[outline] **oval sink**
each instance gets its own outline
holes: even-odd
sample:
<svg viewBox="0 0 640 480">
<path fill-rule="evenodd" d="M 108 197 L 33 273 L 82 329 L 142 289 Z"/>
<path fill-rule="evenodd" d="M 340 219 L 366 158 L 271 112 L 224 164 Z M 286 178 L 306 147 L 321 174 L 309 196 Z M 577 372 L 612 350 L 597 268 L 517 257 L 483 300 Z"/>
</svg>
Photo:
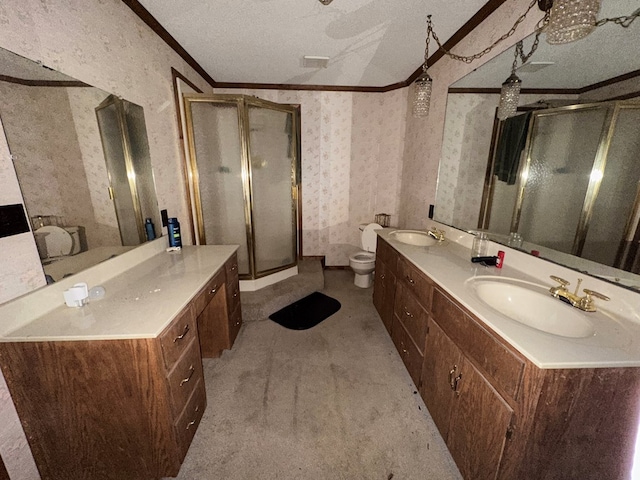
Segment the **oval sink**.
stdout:
<svg viewBox="0 0 640 480">
<path fill-rule="evenodd" d="M 487 279 L 479 279 L 470 281 L 478 298 L 496 311 L 513 320 L 538 330 L 555 335 L 572 338 L 584 338 L 594 335 L 595 329 L 585 314 L 569 306 L 550 296 L 543 286 L 535 286 L 526 282 L 519 284 Z"/>
<path fill-rule="evenodd" d="M 436 244 L 437 240 L 427 234 L 426 232 L 414 230 L 397 230 L 390 233 L 391 237 L 403 243 L 416 246 L 430 246 Z"/>
</svg>

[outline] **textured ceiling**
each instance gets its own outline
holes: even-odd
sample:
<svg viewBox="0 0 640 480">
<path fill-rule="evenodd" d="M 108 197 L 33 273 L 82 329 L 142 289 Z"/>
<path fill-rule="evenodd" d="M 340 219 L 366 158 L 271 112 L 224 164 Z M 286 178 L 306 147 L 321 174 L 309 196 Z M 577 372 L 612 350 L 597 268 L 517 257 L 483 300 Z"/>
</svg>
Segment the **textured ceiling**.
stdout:
<svg viewBox="0 0 640 480">
<path fill-rule="evenodd" d="M 563 45 L 550 45 L 546 43 L 544 34 L 542 34 L 539 47 L 531 58 L 530 62 L 554 62 L 554 64 L 535 72 L 519 69 L 517 74 L 522 80 L 522 88 L 566 88 L 579 89 L 633 71 L 640 70 L 640 56 L 637 51 L 640 46 L 640 19 L 636 19 L 628 29 L 609 23 L 599 27 L 587 37 L 578 41 Z M 454 84 L 453 87 L 476 88 L 499 88 L 501 84 L 510 74 L 514 56 L 514 48 L 510 48 Z M 640 7 L 640 0 L 603 0 L 598 19 L 629 15 Z M 529 51 L 533 42 L 533 35 L 524 42 L 525 52 Z"/>
<path fill-rule="evenodd" d="M 317 0 L 138 0 L 155 18 L 207 72 L 216 82 L 225 82 L 380 87 L 404 81 L 422 64 L 424 57 L 427 15 L 432 13 L 435 29 L 441 40 L 445 41 L 461 27 L 485 4 L 487 0 L 335 0 L 326 7 Z M 327 68 L 302 68 L 303 55 L 331 57 Z"/>
</svg>

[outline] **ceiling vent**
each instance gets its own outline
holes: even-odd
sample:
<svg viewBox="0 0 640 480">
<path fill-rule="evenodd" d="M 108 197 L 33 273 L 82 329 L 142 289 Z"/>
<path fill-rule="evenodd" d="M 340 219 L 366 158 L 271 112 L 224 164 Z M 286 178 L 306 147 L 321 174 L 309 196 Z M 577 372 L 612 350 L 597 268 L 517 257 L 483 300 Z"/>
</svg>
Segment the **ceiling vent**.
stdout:
<svg viewBox="0 0 640 480">
<path fill-rule="evenodd" d="M 319 56 L 304 56 L 302 62 L 302 66 L 305 68 L 326 68 L 328 64 L 329 57 Z"/>
<path fill-rule="evenodd" d="M 533 73 L 555 64 L 555 62 L 545 61 L 533 61 L 524 64 L 517 69 L 518 72 L 525 73 Z"/>
</svg>

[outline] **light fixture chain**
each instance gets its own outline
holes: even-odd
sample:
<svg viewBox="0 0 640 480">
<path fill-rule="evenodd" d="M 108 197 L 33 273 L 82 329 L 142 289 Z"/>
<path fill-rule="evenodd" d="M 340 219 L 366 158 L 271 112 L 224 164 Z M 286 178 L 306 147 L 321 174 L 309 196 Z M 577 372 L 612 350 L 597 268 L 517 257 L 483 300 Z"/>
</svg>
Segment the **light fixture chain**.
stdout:
<svg viewBox="0 0 640 480">
<path fill-rule="evenodd" d="M 628 28 L 634 20 L 640 16 L 640 8 L 628 16 L 624 16 L 609 18 L 605 18 L 600 20 L 595 23 L 595 26 L 598 27 L 603 25 L 609 22 L 612 22 L 625 28 Z"/>
<path fill-rule="evenodd" d="M 489 46 L 480 52 L 469 56 L 457 55 L 444 48 L 437 35 L 432 27 L 430 29 L 431 34 L 439 47 L 446 55 L 455 60 L 461 61 L 465 63 L 470 63 L 475 60 L 480 58 L 492 51 L 498 44 L 510 37 L 515 33 L 518 27 L 525 19 L 531 9 L 537 4 L 537 0 L 532 0 L 526 11 L 517 19 L 509 31 L 500 37 Z M 429 19 L 429 24 L 431 26 L 431 22 Z M 548 14 L 544 16 L 547 18 Z"/>
</svg>

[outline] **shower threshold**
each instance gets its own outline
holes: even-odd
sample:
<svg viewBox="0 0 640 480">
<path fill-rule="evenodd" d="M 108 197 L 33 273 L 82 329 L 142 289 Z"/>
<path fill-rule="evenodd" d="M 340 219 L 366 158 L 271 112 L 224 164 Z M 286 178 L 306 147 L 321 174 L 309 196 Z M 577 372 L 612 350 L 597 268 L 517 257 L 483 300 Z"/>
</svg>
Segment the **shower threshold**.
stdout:
<svg viewBox="0 0 640 480">
<path fill-rule="evenodd" d="M 292 267 L 261 278 L 250 280 L 240 280 L 240 292 L 256 291 L 268 286 L 276 283 L 298 274 L 298 265 Z"/>
</svg>

